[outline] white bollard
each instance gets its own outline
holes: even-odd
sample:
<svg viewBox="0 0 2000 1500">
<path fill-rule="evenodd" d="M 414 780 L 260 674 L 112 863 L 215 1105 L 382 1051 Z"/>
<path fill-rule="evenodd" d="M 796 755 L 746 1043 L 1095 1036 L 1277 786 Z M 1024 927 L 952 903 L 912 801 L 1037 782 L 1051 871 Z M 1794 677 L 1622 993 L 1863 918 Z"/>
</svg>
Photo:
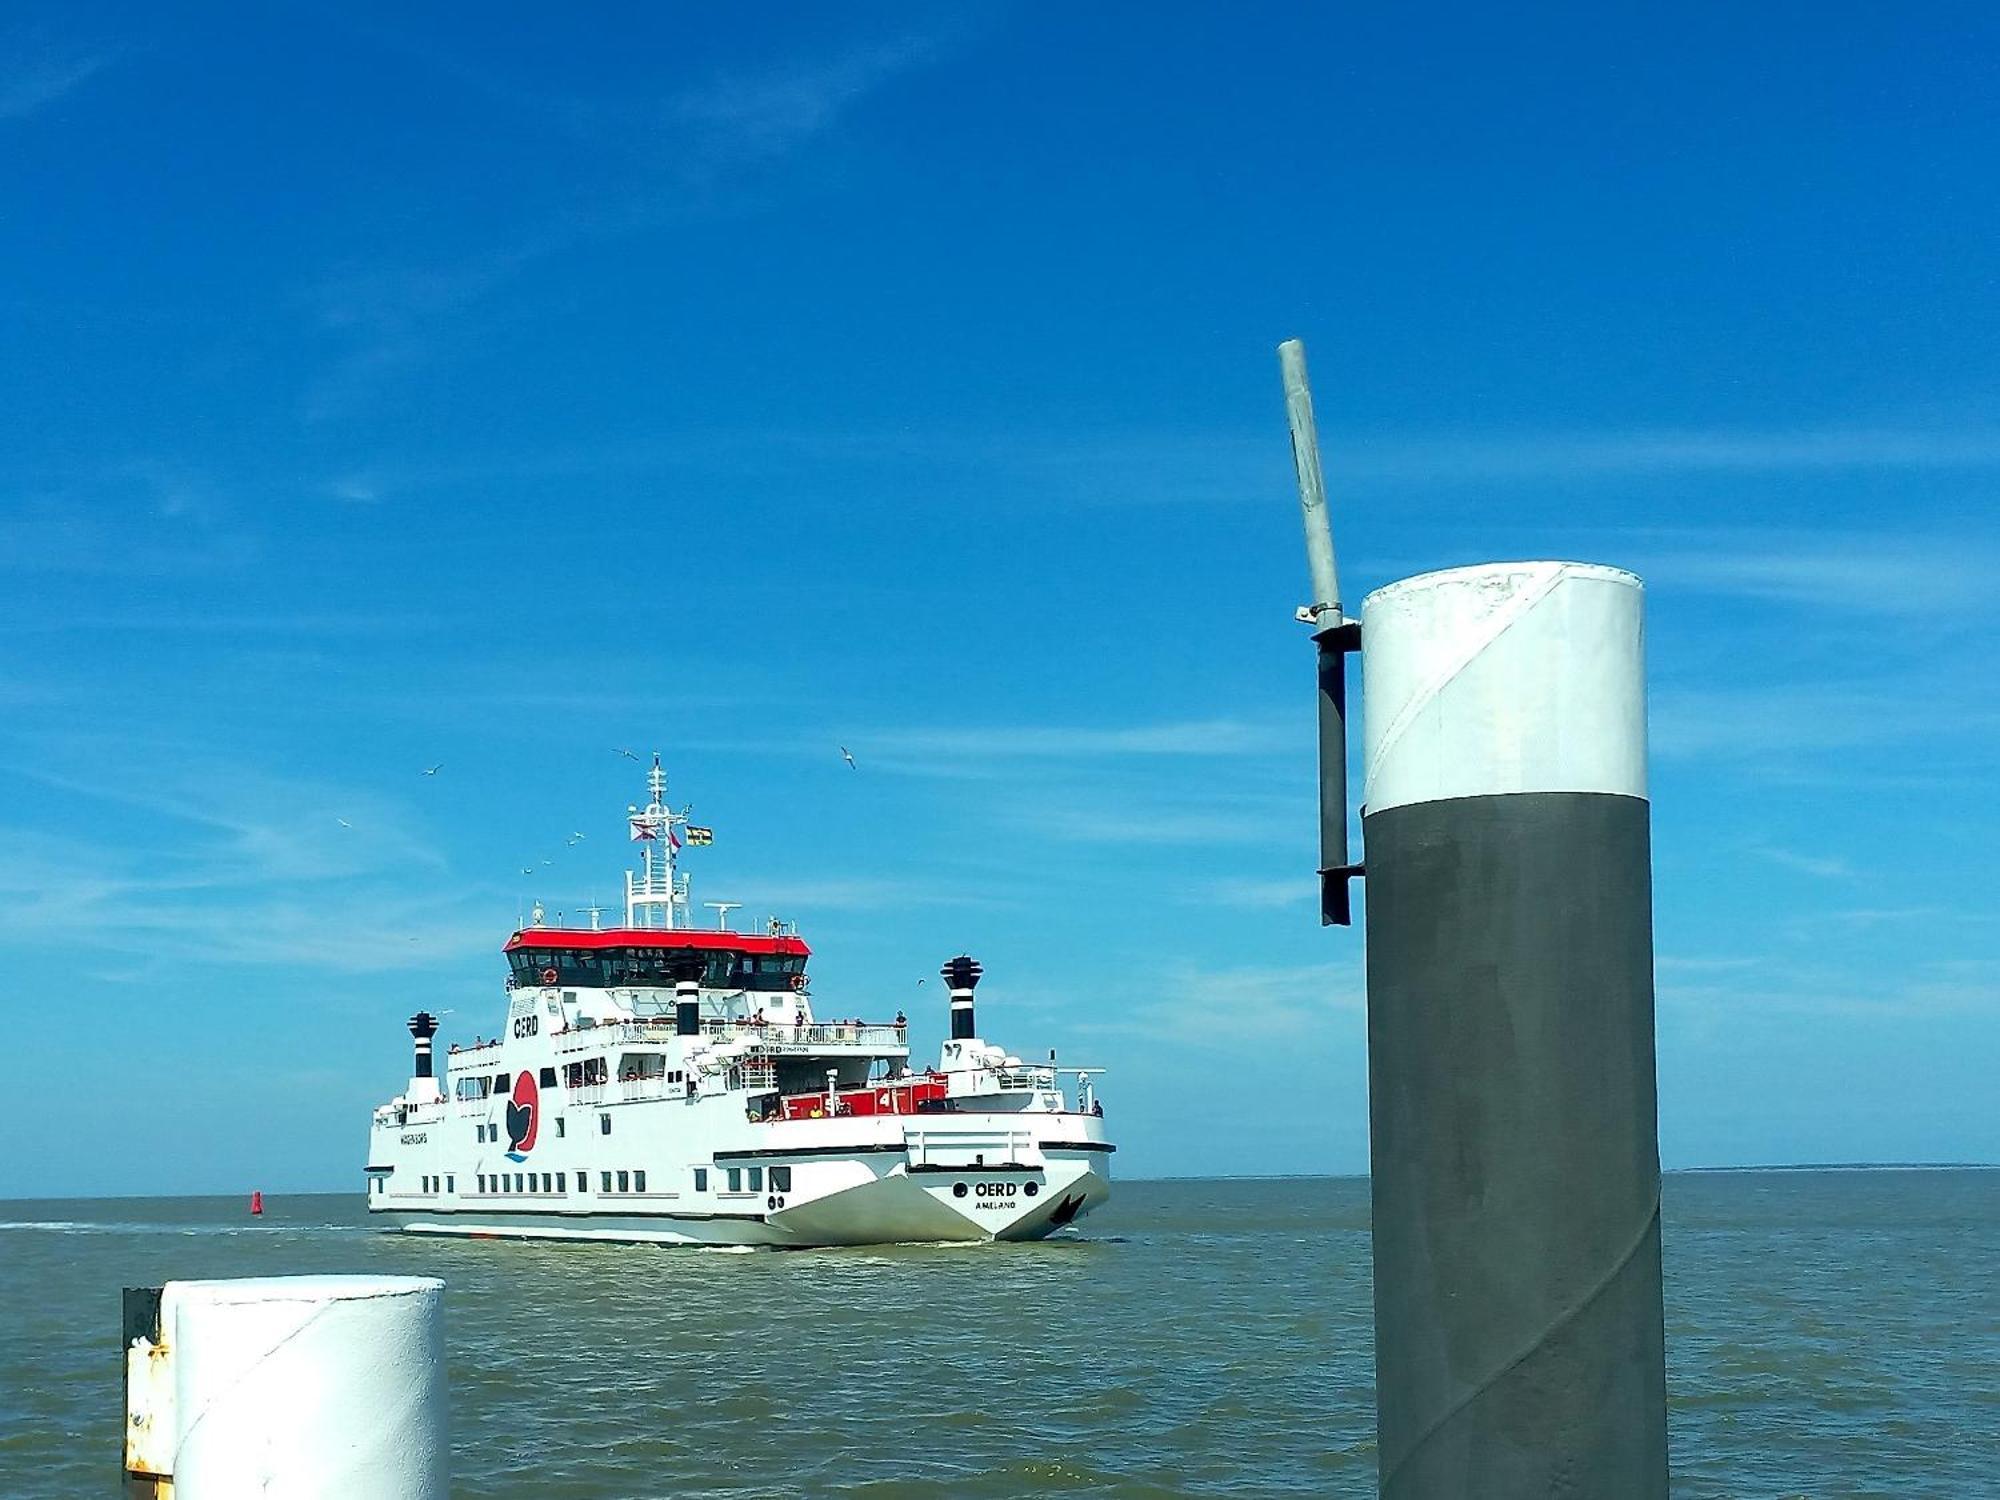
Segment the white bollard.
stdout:
<svg viewBox="0 0 2000 1500">
<path fill-rule="evenodd" d="M 441 1332 L 441 1280 L 413 1277 L 305 1276 L 167 1283 L 159 1295 L 157 1337 L 128 1339 L 127 1472 L 166 1480 L 177 1500 L 231 1500 L 237 1496 L 368 1497 L 372 1500 L 445 1500 L 449 1482 L 447 1403 Z"/>
</svg>

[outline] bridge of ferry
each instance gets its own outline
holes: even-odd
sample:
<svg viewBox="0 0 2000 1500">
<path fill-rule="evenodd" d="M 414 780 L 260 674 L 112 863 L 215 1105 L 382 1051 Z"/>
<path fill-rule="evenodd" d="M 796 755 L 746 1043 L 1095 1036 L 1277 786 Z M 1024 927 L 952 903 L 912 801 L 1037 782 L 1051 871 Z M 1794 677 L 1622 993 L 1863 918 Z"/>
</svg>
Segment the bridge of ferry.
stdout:
<svg viewBox="0 0 2000 1500">
<path fill-rule="evenodd" d="M 720 930 L 627 928 L 580 930 L 533 927 L 516 932 L 504 948 L 515 988 L 550 984 L 578 988 L 670 988 L 691 979 L 707 990 L 782 992 L 804 989 L 810 948 L 794 934 L 743 934 Z"/>
</svg>

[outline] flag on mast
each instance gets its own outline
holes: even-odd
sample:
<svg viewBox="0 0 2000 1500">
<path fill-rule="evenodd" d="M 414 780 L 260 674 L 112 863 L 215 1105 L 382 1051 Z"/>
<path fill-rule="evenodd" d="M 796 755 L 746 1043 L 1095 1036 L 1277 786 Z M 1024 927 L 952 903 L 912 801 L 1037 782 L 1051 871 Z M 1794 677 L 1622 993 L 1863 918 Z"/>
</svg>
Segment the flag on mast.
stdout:
<svg viewBox="0 0 2000 1500">
<path fill-rule="evenodd" d="M 629 817 L 630 841 L 655 841 L 658 836 L 656 826 L 652 819 L 642 814 Z"/>
</svg>

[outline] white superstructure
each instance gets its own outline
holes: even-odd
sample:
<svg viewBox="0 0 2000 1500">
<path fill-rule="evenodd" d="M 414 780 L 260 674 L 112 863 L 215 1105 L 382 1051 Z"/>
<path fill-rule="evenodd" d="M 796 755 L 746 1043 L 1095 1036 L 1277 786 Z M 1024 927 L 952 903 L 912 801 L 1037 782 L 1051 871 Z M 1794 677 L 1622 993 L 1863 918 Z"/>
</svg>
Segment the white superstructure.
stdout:
<svg viewBox="0 0 2000 1500">
<path fill-rule="evenodd" d="M 440 1079 L 432 1050 L 437 1021 L 425 1012 L 411 1019 L 416 1068 L 402 1094 L 374 1110 L 367 1170 L 369 1210 L 405 1230 L 427 1233 L 771 1246 L 1039 1238 L 1073 1222 L 1108 1197 L 1110 1145 L 1088 1071 L 1026 1062 L 976 1035 L 973 1000 L 981 966 L 963 955 L 943 965 L 952 1025 L 936 1068 L 910 1069 L 906 1020 L 825 1019 L 813 1010 L 806 943 L 775 919 L 757 934 L 689 926 L 687 877 L 677 871 L 677 849 L 713 836 L 665 803 L 665 776 L 654 756 L 647 807 L 628 809 L 629 837 L 645 845 L 642 870 L 628 874 L 623 926 L 550 927 L 541 910 L 504 945 L 511 971 L 501 1035 L 448 1048 Z"/>
</svg>

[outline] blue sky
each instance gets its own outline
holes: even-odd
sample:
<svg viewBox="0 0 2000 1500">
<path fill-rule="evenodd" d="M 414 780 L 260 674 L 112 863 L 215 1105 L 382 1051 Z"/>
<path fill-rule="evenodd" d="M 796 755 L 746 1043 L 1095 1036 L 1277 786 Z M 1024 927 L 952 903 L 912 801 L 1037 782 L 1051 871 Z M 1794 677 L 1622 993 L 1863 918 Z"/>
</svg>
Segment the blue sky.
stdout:
<svg viewBox="0 0 2000 1500">
<path fill-rule="evenodd" d="M 401 1083 L 411 1010 L 448 1008 L 447 1036 L 493 1029 L 506 935 L 530 897 L 567 910 L 617 890 L 631 746 L 660 750 L 717 842 L 691 862 L 697 894 L 800 920 L 826 1011 L 912 1014 L 925 1052 L 943 1029 L 935 966 L 963 948 L 985 960 L 984 1030 L 1113 1068 L 1104 1090 L 1130 1175 L 1366 1167 L 1360 937 L 1314 923 L 1310 650 L 1290 616 L 1306 589 L 1273 346 L 1307 339 L 1349 595 L 1419 569 L 1506 556 L 1574 556 L 1635 567 L 1650 585 L 1663 1156 L 1669 1164 L 2000 1158 L 1995 484 L 2000 475 L 1996 22 L 1988 8 L 1697 7 L 1650 19 L 1542 9 L 768 7 L 728 20 L 636 7 L 574 21 L 543 8 L 156 7 L 13 7 L 0 40 L 0 926 L 16 1080 L 0 1195 L 355 1187 L 368 1106 Z"/>
</svg>

